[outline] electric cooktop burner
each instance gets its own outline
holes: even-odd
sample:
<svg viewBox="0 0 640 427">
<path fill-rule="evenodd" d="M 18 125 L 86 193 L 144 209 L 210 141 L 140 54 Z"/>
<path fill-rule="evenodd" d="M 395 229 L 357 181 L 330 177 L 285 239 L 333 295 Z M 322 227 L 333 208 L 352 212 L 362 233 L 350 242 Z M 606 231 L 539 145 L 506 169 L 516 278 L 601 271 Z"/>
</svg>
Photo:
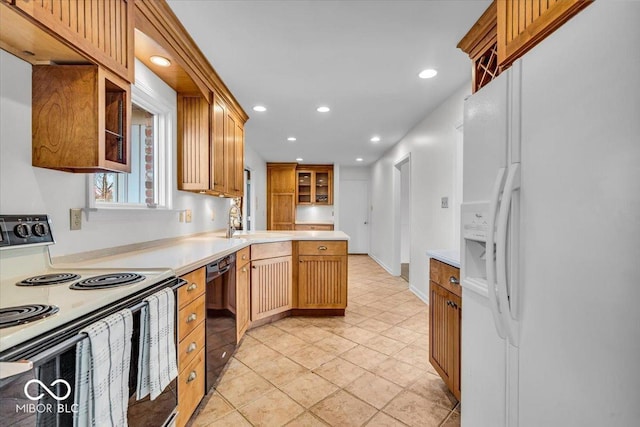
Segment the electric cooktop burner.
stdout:
<svg viewBox="0 0 640 427">
<path fill-rule="evenodd" d="M 27 305 L 3 308 L 0 309 L 0 329 L 26 323 L 47 317 L 59 311 L 58 307 L 52 305 L 35 304 L 31 305 Z"/>
<path fill-rule="evenodd" d="M 57 273 L 53 274 L 48 274 L 27 278 L 15 284 L 18 286 L 38 286 L 51 285 L 65 283 L 79 279 L 81 279 L 79 275 L 71 273 Z"/>
<path fill-rule="evenodd" d="M 145 279 L 145 276 L 134 273 L 114 273 L 112 274 L 108 274 L 90 277 L 70 285 L 70 289 L 79 290 L 100 289 L 109 288 L 133 284 L 141 281 Z"/>
</svg>

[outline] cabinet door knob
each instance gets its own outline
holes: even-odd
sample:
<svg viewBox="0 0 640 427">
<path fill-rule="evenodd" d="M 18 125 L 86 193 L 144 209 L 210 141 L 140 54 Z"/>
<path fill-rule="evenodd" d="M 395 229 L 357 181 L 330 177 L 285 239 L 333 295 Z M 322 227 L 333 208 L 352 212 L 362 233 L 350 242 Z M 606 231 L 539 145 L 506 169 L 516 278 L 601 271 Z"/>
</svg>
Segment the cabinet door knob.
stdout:
<svg viewBox="0 0 640 427">
<path fill-rule="evenodd" d="M 197 373 L 195 371 L 191 371 L 186 381 L 188 383 L 192 382 L 193 381 L 197 378 Z"/>
<path fill-rule="evenodd" d="M 318 250 L 324 251 L 327 250 L 327 247 L 325 246 L 320 246 L 319 245 Z"/>
<path fill-rule="evenodd" d="M 449 279 L 449 281 L 450 283 L 455 285 L 459 285 L 459 280 L 457 279 L 453 276 L 452 275 Z"/>
<path fill-rule="evenodd" d="M 451 301 L 447 300 L 447 306 L 451 306 Z"/>
<path fill-rule="evenodd" d="M 189 323 L 195 321 L 197 319 L 197 315 L 196 313 L 192 313 L 187 317 L 186 322 Z"/>
<path fill-rule="evenodd" d="M 196 289 L 197 289 L 198 285 L 196 283 L 192 283 L 187 287 L 187 291 L 190 292 Z"/>
<path fill-rule="evenodd" d="M 246 267 L 244 267 L 240 270 L 244 273 L 248 272 L 247 271 Z"/>
<path fill-rule="evenodd" d="M 197 345 L 196 342 L 191 342 L 186 351 L 187 354 L 191 353 L 197 349 Z"/>
<path fill-rule="evenodd" d="M 245 254 L 242 255 L 242 260 L 246 260 L 247 259 L 247 255 Z"/>
</svg>

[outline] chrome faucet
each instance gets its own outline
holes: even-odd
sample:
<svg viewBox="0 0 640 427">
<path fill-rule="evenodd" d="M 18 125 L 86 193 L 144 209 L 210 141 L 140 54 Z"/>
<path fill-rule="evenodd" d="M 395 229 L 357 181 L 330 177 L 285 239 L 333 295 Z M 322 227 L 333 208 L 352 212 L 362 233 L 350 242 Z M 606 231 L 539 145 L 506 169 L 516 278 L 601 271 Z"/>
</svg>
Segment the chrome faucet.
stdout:
<svg viewBox="0 0 640 427">
<path fill-rule="evenodd" d="M 230 207 L 228 214 L 228 226 L 226 232 L 226 238 L 232 238 L 237 226 L 241 224 L 241 211 L 236 200 Z"/>
</svg>

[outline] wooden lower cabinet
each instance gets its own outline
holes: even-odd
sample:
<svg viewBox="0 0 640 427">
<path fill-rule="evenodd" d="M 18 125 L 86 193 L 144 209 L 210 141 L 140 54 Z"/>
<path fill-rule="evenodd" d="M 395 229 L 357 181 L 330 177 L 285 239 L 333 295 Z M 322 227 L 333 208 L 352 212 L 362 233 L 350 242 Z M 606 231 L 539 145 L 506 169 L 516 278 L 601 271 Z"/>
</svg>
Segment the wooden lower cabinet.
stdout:
<svg viewBox="0 0 640 427">
<path fill-rule="evenodd" d="M 447 289 L 452 286 L 449 282 L 446 287 L 440 284 L 443 270 L 457 275 L 452 277 L 459 281 L 459 270 L 455 268 L 432 259 L 429 302 L 429 360 L 455 397 L 459 400 L 461 395 L 460 370 L 461 315 L 462 311 L 462 303 L 458 288 L 453 290 Z M 439 264 L 433 266 L 434 262 Z M 433 280 L 437 279 L 440 283 Z"/>
<path fill-rule="evenodd" d="M 289 255 L 279 257 L 253 261 L 251 263 L 251 321 L 255 321 L 280 313 L 290 310 L 292 307 L 292 257 Z"/>
<path fill-rule="evenodd" d="M 178 309 L 177 322 L 178 350 L 177 354 L 178 364 L 178 412 L 176 422 L 177 427 L 185 426 L 204 395 L 205 389 L 205 304 L 205 289 L 206 271 L 204 267 L 180 277 L 188 282 L 178 290 Z"/>
<path fill-rule="evenodd" d="M 305 309 L 344 309 L 347 305 L 347 241 L 299 241 L 297 245 L 297 303 L 296 308 Z"/>
<path fill-rule="evenodd" d="M 236 261 L 236 320 L 237 340 L 238 344 L 249 326 L 251 312 L 250 287 L 251 267 L 250 269 L 249 247 L 237 252 Z"/>
</svg>

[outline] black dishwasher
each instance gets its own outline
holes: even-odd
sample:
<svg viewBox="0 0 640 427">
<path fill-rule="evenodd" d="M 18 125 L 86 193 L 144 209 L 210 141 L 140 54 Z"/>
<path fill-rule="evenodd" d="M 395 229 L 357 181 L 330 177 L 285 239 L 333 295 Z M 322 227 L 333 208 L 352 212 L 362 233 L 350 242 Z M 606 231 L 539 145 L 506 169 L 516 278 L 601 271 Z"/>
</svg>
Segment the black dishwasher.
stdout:
<svg viewBox="0 0 640 427">
<path fill-rule="evenodd" d="M 225 365 L 234 352 L 236 347 L 236 285 L 235 254 L 231 254 L 207 265 L 206 270 L 206 386 L 207 393 L 215 385 Z"/>
</svg>

